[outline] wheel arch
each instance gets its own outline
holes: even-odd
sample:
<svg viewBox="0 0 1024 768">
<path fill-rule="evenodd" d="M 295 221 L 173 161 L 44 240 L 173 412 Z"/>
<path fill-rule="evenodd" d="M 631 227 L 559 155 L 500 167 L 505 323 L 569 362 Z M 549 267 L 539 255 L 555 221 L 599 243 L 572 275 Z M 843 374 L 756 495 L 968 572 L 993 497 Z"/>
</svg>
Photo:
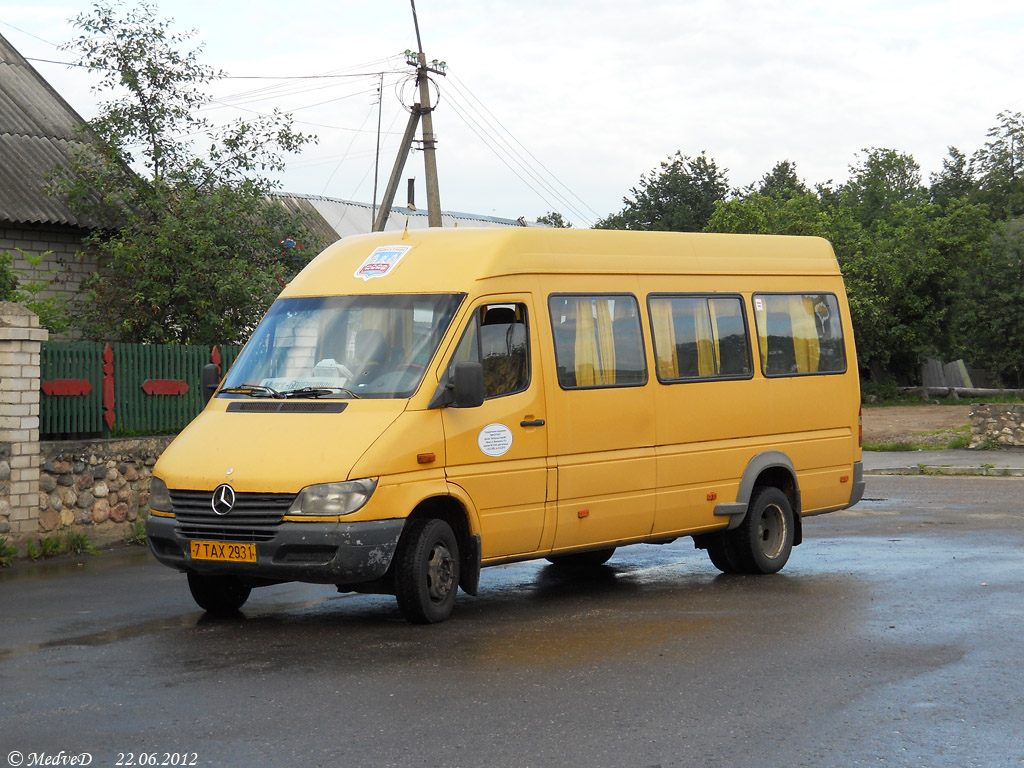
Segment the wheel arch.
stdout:
<svg viewBox="0 0 1024 768">
<path fill-rule="evenodd" d="M 748 464 L 742 477 L 737 495 L 737 503 L 747 508 L 757 488 L 764 487 L 775 487 L 786 495 L 792 508 L 794 527 L 794 546 L 802 543 L 802 527 L 801 500 L 799 486 L 794 465 L 787 455 L 779 451 L 765 451 L 754 456 Z"/>
<path fill-rule="evenodd" d="M 481 556 L 480 535 L 475 532 L 469 508 L 455 495 L 438 495 L 424 499 L 418 503 L 409 515 L 407 522 L 417 519 L 439 519 L 445 521 L 452 529 L 458 542 L 460 557 L 460 574 L 459 585 L 467 594 L 477 595 L 481 565 Z"/>
</svg>

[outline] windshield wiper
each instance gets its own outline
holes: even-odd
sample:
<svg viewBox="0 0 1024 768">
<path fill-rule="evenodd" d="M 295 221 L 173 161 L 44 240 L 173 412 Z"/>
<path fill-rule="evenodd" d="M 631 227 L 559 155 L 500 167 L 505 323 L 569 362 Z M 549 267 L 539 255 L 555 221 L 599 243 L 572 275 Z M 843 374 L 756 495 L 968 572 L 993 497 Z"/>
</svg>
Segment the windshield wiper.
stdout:
<svg viewBox="0 0 1024 768">
<path fill-rule="evenodd" d="M 220 389 L 220 393 L 235 394 L 245 394 L 254 397 L 269 397 L 277 399 L 285 398 L 285 395 L 269 386 L 250 384 L 245 384 L 236 386 Z"/>
<path fill-rule="evenodd" d="M 361 396 L 346 388 L 337 386 L 321 387 L 312 387 L 308 386 L 279 392 L 278 395 L 285 398 L 298 397 L 318 398 L 319 397 L 339 393 L 345 394 L 354 399 L 361 399 Z"/>
</svg>

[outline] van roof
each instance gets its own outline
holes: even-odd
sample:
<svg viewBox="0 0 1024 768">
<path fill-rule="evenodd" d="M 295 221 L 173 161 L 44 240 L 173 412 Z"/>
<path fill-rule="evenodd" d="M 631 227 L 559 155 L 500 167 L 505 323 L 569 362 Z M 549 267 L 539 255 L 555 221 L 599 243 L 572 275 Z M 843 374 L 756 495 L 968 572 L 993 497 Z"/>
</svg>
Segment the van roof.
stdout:
<svg viewBox="0 0 1024 768">
<path fill-rule="evenodd" d="M 840 275 L 832 247 L 825 239 L 810 237 L 534 228 L 510 229 L 458 228 L 379 233 L 344 238 L 325 249 L 290 283 L 281 296 L 302 296 L 391 293 L 470 292 L 474 281 L 519 274 L 675 275 Z"/>
</svg>

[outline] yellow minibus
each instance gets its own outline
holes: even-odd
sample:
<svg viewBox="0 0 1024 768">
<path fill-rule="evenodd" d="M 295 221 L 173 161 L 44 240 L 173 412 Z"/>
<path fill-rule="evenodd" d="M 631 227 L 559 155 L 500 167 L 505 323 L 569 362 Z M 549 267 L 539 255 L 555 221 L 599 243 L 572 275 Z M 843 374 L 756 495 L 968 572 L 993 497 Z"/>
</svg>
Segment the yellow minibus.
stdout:
<svg viewBox="0 0 1024 768">
<path fill-rule="evenodd" d="M 222 382 L 213 369 L 206 409 L 170 444 L 154 469 L 146 528 L 150 548 L 160 562 L 184 572 L 197 605 L 211 612 L 236 612 L 254 587 L 290 581 L 334 584 L 342 591 L 394 594 L 403 615 L 412 622 L 434 623 L 450 616 L 458 589 L 475 596 L 482 567 L 543 557 L 560 567 L 599 567 L 622 545 L 692 539 L 726 573 L 769 574 L 781 569 L 801 539 L 803 518 L 849 507 L 863 496 L 859 383 L 847 296 L 832 247 L 819 238 L 525 228 L 430 230 L 348 237 L 323 250 L 281 293 Z"/>
</svg>

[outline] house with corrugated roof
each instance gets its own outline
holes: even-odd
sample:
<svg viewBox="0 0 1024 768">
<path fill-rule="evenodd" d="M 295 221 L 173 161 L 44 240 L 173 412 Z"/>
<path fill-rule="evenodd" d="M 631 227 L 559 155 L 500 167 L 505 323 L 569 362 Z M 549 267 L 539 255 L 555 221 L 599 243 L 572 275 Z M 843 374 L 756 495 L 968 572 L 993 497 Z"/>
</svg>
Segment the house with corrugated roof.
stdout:
<svg viewBox="0 0 1024 768">
<path fill-rule="evenodd" d="M 49 254 L 35 271 L 57 270 L 55 288 L 75 294 L 83 278 L 95 269 L 95 265 L 78 254 L 82 239 L 96 224 L 77 217 L 62 200 L 47 193 L 49 176 L 58 165 L 67 165 L 73 147 L 82 141 L 78 129 L 86 122 L 0 34 L 0 251 L 10 251 L 15 258 L 14 267 L 27 272 L 33 271 L 17 249 L 32 255 Z"/>
<path fill-rule="evenodd" d="M 58 166 L 69 164 L 72 148 L 84 140 L 79 130 L 86 122 L 10 43 L 0 34 L 0 251 L 10 251 L 15 258 L 14 267 L 29 273 L 34 270 L 16 249 L 32 255 L 48 254 L 34 272 L 55 270 L 54 289 L 76 295 L 84 278 L 96 269 L 95 260 L 80 251 L 82 239 L 98 224 L 76 216 L 61 199 L 48 193 L 49 177 Z M 291 211 L 301 213 L 308 228 L 325 244 L 346 236 L 371 232 L 375 208 L 369 204 L 315 195 L 281 194 L 275 196 L 278 202 Z M 444 227 L 463 226 L 487 227 L 526 226 L 526 221 L 465 213 L 442 212 Z M 394 207 L 384 229 L 395 230 L 427 228 L 427 214 L 411 205 Z"/>
</svg>

